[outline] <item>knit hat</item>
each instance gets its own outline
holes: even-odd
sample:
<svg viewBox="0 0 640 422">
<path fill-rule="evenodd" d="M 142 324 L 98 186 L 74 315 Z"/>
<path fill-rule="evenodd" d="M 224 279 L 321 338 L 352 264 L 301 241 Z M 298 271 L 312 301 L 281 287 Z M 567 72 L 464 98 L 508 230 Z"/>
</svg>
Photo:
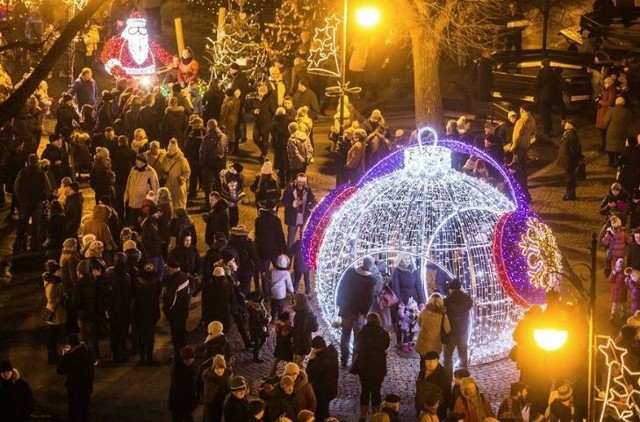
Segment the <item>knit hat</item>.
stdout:
<svg viewBox="0 0 640 422">
<path fill-rule="evenodd" d="M 101 257 L 104 249 L 104 243 L 98 240 L 96 240 L 92 242 L 91 243 L 85 254 L 86 258 L 93 257 Z"/>
<path fill-rule="evenodd" d="M 158 212 L 161 211 L 157 205 L 155 204 L 151 204 L 148 209 L 147 215 L 150 216 L 152 216 Z"/>
<path fill-rule="evenodd" d="M 272 166 L 270 161 L 266 160 L 265 161 L 262 166 L 261 169 L 260 173 L 263 175 L 270 175 L 272 172 Z"/>
<path fill-rule="evenodd" d="M 170 155 L 176 154 L 179 150 L 178 143 L 177 145 L 177 140 L 174 138 L 172 138 L 169 143 L 168 147 L 167 148 L 167 153 Z"/>
<path fill-rule="evenodd" d="M 6 361 L 0 361 L 0 373 L 3 372 L 8 372 L 13 370 L 13 366 L 11 365 L 10 361 L 4 360 Z"/>
<path fill-rule="evenodd" d="M 561 385 L 557 390 L 558 396 L 557 396 L 559 400 L 563 401 L 567 401 L 571 400 L 573 396 L 573 392 L 571 386 L 567 385 Z"/>
<path fill-rule="evenodd" d="M 146 164 L 148 163 L 146 155 L 141 153 L 142 154 L 138 154 L 136 158 L 137 161 L 140 161 Z"/>
<path fill-rule="evenodd" d="M 187 345 L 180 349 L 180 356 L 182 360 L 186 360 L 195 359 L 195 352 L 194 350 L 191 346 Z"/>
<path fill-rule="evenodd" d="M 374 266 L 374 260 L 370 257 L 368 256 L 363 259 L 361 267 L 363 270 L 368 271 Z"/>
<path fill-rule="evenodd" d="M 260 413 L 261 412 L 265 410 L 265 404 L 262 400 L 258 399 L 253 400 L 249 401 L 248 406 L 249 415 L 254 417 Z"/>
<path fill-rule="evenodd" d="M 311 347 L 314 349 L 323 349 L 327 347 L 326 343 L 322 336 L 317 335 L 313 338 L 311 343 Z"/>
<path fill-rule="evenodd" d="M 385 396 L 384 401 L 384 402 L 389 403 L 399 403 L 401 402 L 401 398 L 398 395 L 394 394 L 389 394 Z"/>
<path fill-rule="evenodd" d="M 297 422 L 306 422 L 314 420 L 314 413 L 309 410 L 305 409 L 303 409 L 298 413 L 297 418 Z"/>
<path fill-rule="evenodd" d="M 214 277 L 224 277 L 226 274 L 224 268 L 220 266 L 216 266 L 213 271 L 212 274 Z"/>
<path fill-rule="evenodd" d="M 137 245 L 135 241 L 131 240 L 128 240 L 123 243 L 123 251 L 125 252 L 132 249 L 137 249 Z"/>
<path fill-rule="evenodd" d="M 218 321 L 214 321 L 210 323 L 209 322 L 207 329 L 207 331 L 208 335 L 205 341 L 206 342 L 221 335 L 223 332 L 224 327 L 222 323 Z"/>
<path fill-rule="evenodd" d="M 64 251 L 73 251 L 77 249 L 77 246 L 78 242 L 77 238 L 68 238 L 63 242 L 62 247 Z"/>
<path fill-rule="evenodd" d="M 231 391 L 237 391 L 246 390 L 247 388 L 247 383 L 246 379 L 242 376 L 235 376 L 231 378 L 230 384 L 229 386 Z"/>
<path fill-rule="evenodd" d="M 212 363 L 212 367 L 218 367 L 225 368 L 226 370 L 227 366 L 226 361 L 223 355 L 215 355 L 213 358 Z"/>
<path fill-rule="evenodd" d="M 96 236 L 92 234 L 87 234 L 82 237 L 82 244 L 81 244 L 83 249 L 87 249 L 90 245 L 90 244 L 96 240 Z"/>
<path fill-rule="evenodd" d="M 610 224 L 613 229 L 618 228 L 622 226 L 622 222 L 621 218 L 617 215 L 611 215 L 610 218 Z"/>
<path fill-rule="evenodd" d="M 286 375 L 282 377 L 280 381 L 280 386 L 281 388 L 285 388 L 289 386 L 294 386 L 295 383 L 291 377 L 287 375 Z"/>
<path fill-rule="evenodd" d="M 611 188 L 610 188 L 612 191 L 615 190 L 621 191 L 622 189 L 621 183 L 615 182 L 611 185 Z"/>
<path fill-rule="evenodd" d="M 298 365 L 294 362 L 290 362 L 285 365 L 284 370 L 284 372 L 283 370 L 284 375 L 291 375 L 295 374 L 296 375 L 300 373 L 300 369 Z"/>
</svg>

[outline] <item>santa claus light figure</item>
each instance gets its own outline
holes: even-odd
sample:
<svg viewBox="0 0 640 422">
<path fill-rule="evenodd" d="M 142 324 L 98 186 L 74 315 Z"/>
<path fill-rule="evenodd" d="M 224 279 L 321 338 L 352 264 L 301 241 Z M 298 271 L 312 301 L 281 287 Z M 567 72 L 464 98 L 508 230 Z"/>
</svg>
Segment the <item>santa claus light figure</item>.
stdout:
<svg viewBox="0 0 640 422">
<path fill-rule="evenodd" d="M 160 63 L 164 66 L 170 64 L 172 56 L 155 42 L 149 38 L 145 18 L 134 16 L 126 20 L 126 25 L 120 36 L 110 38 L 105 45 L 101 57 L 107 71 L 114 76 L 141 79 L 153 75 L 156 71 L 156 63 Z"/>
</svg>

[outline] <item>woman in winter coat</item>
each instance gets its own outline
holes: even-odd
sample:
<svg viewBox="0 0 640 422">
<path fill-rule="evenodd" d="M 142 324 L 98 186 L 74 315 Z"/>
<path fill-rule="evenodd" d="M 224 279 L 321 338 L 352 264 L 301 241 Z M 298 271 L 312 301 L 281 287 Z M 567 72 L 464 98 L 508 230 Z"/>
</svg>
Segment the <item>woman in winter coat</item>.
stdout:
<svg viewBox="0 0 640 422">
<path fill-rule="evenodd" d="M 116 245 L 108 224 L 111 213 L 109 207 L 99 204 L 94 207 L 91 220 L 87 221 L 84 226 L 84 234 L 93 234 L 97 240 L 101 241 L 108 252 L 115 251 Z"/>
<path fill-rule="evenodd" d="M 451 327 L 444 304 L 444 300 L 441 294 L 437 293 L 432 293 L 425 307 L 420 313 L 418 317 L 418 324 L 420 331 L 415 348 L 416 352 L 424 357 L 427 352 L 434 351 L 440 354 L 442 351 L 442 332 L 447 334 L 451 332 Z"/>
<path fill-rule="evenodd" d="M 308 410 L 315 413 L 317 403 L 314 391 L 312 385 L 309 383 L 307 373 L 301 369 L 296 363 L 290 362 L 285 365 L 283 373 L 283 377 L 290 377 L 294 382 L 294 404 L 299 413 L 302 410 Z"/>
<path fill-rule="evenodd" d="M 134 331 L 138 337 L 134 340 L 138 346 L 141 364 L 152 365 L 156 323 L 160 318 L 160 305 L 159 299 L 161 291 L 161 285 L 156 268 L 153 264 L 149 263 L 144 266 L 142 274 L 135 279 L 132 290 L 133 296 L 132 317 L 132 322 L 135 327 Z"/>
<path fill-rule="evenodd" d="M 108 196 L 112 201 L 115 200 L 115 186 L 116 176 L 112 169 L 112 164 L 109 151 L 106 147 L 97 147 L 93 165 L 91 169 L 90 178 L 90 187 L 94 190 L 96 205 L 102 196 Z"/>
<path fill-rule="evenodd" d="M 203 404 L 204 422 L 221 422 L 222 418 L 224 401 L 227 395 L 230 391 L 229 388 L 230 372 L 227 368 L 227 364 L 223 355 L 217 355 L 213 357 L 211 366 L 205 369 L 202 374 L 202 380 L 204 384 Z"/>
<path fill-rule="evenodd" d="M 470 377 L 467 377 L 462 379 L 460 386 L 461 396 L 457 398 L 454 407 L 454 412 L 462 413 L 466 415 L 463 420 L 465 422 L 482 422 L 486 420 L 486 418 L 496 418 L 490 404 L 480 392 L 478 385 L 474 378 Z"/>
<path fill-rule="evenodd" d="M 65 222 L 66 220 L 63 207 L 59 201 L 53 200 L 50 205 L 48 218 L 47 219 L 45 247 L 45 254 L 48 259 L 52 259 L 59 260 L 65 238 Z"/>
<path fill-rule="evenodd" d="M 56 120 L 55 133 L 59 133 L 65 139 L 69 139 L 70 136 L 75 127 L 78 127 L 81 119 L 76 110 L 73 103 L 73 97 L 68 93 L 64 93 L 59 102 L 59 106 L 56 112 Z"/>
<path fill-rule="evenodd" d="M 375 414 L 379 409 L 382 401 L 380 391 L 382 383 L 387 373 L 387 369 L 386 352 L 390 344 L 390 340 L 388 332 L 381 327 L 381 321 L 379 316 L 374 313 L 369 313 L 366 319 L 366 323 L 357 336 L 354 349 L 357 350 L 357 357 L 355 362 L 353 363 L 352 370 L 358 374 L 361 386 L 360 403 L 360 414 L 359 421 L 364 422 L 366 419 L 370 402 L 372 407 L 372 414 Z"/>
<path fill-rule="evenodd" d="M 187 204 L 187 189 L 191 171 L 189 164 L 183 153 L 179 148 L 177 139 L 173 138 L 168 143 L 167 153 L 162 161 L 162 171 L 163 175 L 166 179 L 164 186 L 168 188 L 171 193 L 172 201 L 173 208 L 186 208 Z"/>
<path fill-rule="evenodd" d="M 48 260 L 45 265 L 45 271 L 42 275 L 43 284 L 44 286 L 46 315 L 50 315 L 45 321 L 49 328 L 49 332 L 47 344 L 48 357 L 47 360 L 48 364 L 56 364 L 59 357 L 57 348 L 62 324 L 65 320 L 64 294 L 62 284 L 60 267 L 57 262 L 53 260 Z"/>
<path fill-rule="evenodd" d="M 294 357 L 294 362 L 301 366 L 305 358 L 311 352 L 311 345 L 312 333 L 317 331 L 319 327 L 315 316 L 311 310 L 308 303 L 308 299 L 306 295 L 301 293 L 297 293 L 294 300 L 295 302 L 294 308 L 295 314 L 293 322 L 293 335 Z"/>
<path fill-rule="evenodd" d="M 287 175 L 288 181 L 292 181 L 298 173 L 305 173 L 308 162 L 309 156 L 307 145 L 308 136 L 299 130 L 298 122 L 291 122 L 288 127 L 289 133 L 290 135 L 287 142 L 288 173 Z"/>
<path fill-rule="evenodd" d="M 199 152 L 202 140 L 206 132 L 205 129 L 203 119 L 196 115 L 192 115 L 190 119 L 183 151 L 189 165 L 191 172 L 189 183 L 188 196 L 189 199 L 195 199 L 197 195 L 198 186 L 202 187 L 202 174 L 199 162 Z"/>
<path fill-rule="evenodd" d="M 178 105 L 179 99 L 173 96 L 169 101 L 169 104 L 165 111 L 161 127 L 161 137 L 160 141 L 163 148 L 166 148 L 172 138 L 176 139 L 179 145 L 183 145 L 184 139 L 188 126 L 188 121 L 187 116 L 185 113 L 185 107 Z"/>
<path fill-rule="evenodd" d="M 392 272 L 392 278 L 391 287 L 401 303 L 407 304 L 410 298 L 414 299 L 418 305 L 424 305 L 426 301 L 423 285 L 420 278 L 420 274 L 416 267 L 412 257 L 408 254 L 403 254 L 399 256 L 396 267 Z"/>
<path fill-rule="evenodd" d="M 62 245 L 62 250 L 59 262 L 61 269 L 60 275 L 62 284 L 63 292 L 66 298 L 65 308 L 67 312 L 66 325 L 67 329 L 75 329 L 77 332 L 77 313 L 73 305 L 71 300 L 77 279 L 76 268 L 81 259 L 78 249 L 78 242 L 76 238 L 69 238 L 64 241 Z"/>
<path fill-rule="evenodd" d="M 290 420 L 297 420 L 297 414 L 301 409 L 296 408 L 295 402 L 294 381 L 290 376 L 285 375 L 281 378 L 280 383 L 274 390 L 271 397 L 266 418 L 266 422 L 273 422 L 278 421 L 282 417 L 288 418 Z"/>
<path fill-rule="evenodd" d="M 604 81 L 604 87 L 597 100 L 598 107 L 597 111 L 595 127 L 599 130 L 601 138 L 601 150 L 605 150 L 607 141 L 606 140 L 607 124 L 605 121 L 605 115 L 615 104 L 616 94 L 616 90 L 613 78 L 607 77 Z"/>
<path fill-rule="evenodd" d="M 224 328 L 228 331 L 231 327 L 231 301 L 234 300 L 234 292 L 230 280 L 228 279 L 222 266 L 214 266 L 213 275 L 208 283 L 203 280 L 202 293 L 202 313 L 203 323 L 208 326 L 211 321 L 218 321 L 222 323 Z"/>
<path fill-rule="evenodd" d="M 604 116 L 603 122 L 606 127 L 606 143 L 605 148 L 609 157 L 609 167 L 614 167 L 619 164 L 620 154 L 624 151 L 626 138 L 629 134 L 629 128 L 633 115 L 625 106 L 625 100 L 622 96 L 615 99 L 615 106 L 607 111 Z"/>
<path fill-rule="evenodd" d="M 620 258 L 624 259 L 626 255 L 627 245 L 632 241 L 626 232 L 626 228 L 622 224 L 622 220 L 616 215 L 612 215 L 609 219 L 610 223 L 610 227 L 606 229 L 605 233 L 601 240 L 601 245 L 607 250 L 605 266 L 605 275 L 608 277 L 611 270 Z"/>
<path fill-rule="evenodd" d="M 148 166 L 146 157 L 141 153 L 135 160 L 135 165 L 131 170 L 128 177 L 124 193 L 124 200 L 127 205 L 127 222 L 134 227 L 138 227 L 139 225 L 137 220 L 139 216 L 142 205 L 149 191 L 157 191 L 159 187 L 158 177 L 155 171 L 152 167 Z"/>
</svg>

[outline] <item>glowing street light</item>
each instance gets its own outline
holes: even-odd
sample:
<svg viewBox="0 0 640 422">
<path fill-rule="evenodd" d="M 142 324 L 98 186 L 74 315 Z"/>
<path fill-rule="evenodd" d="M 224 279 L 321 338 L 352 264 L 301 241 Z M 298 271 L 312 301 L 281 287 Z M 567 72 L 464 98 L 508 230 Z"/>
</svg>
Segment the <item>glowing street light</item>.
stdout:
<svg viewBox="0 0 640 422">
<path fill-rule="evenodd" d="M 366 28 L 370 28 L 377 25 L 380 22 L 381 16 L 380 10 L 376 8 L 372 7 L 363 7 L 358 9 L 357 9 L 355 13 L 356 21 L 359 25 Z"/>
<path fill-rule="evenodd" d="M 534 329 L 534 338 L 538 346 L 544 350 L 551 352 L 562 348 L 565 344 L 568 338 L 568 331 L 559 329 Z"/>
</svg>

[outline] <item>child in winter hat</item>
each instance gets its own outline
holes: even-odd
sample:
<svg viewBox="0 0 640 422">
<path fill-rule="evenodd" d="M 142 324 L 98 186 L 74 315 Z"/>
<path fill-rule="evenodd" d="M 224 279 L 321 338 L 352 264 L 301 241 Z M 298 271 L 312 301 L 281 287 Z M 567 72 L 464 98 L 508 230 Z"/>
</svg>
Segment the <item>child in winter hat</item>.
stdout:
<svg viewBox="0 0 640 422">
<path fill-rule="evenodd" d="M 283 312 L 287 294 L 294 294 L 294 290 L 291 277 L 289 270 L 289 256 L 282 254 L 276 258 L 276 264 L 271 271 L 271 314 L 274 319 Z"/>
</svg>

